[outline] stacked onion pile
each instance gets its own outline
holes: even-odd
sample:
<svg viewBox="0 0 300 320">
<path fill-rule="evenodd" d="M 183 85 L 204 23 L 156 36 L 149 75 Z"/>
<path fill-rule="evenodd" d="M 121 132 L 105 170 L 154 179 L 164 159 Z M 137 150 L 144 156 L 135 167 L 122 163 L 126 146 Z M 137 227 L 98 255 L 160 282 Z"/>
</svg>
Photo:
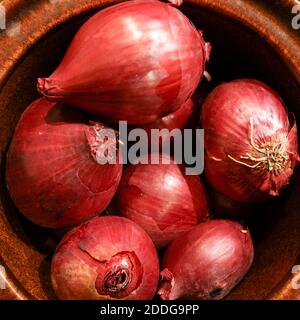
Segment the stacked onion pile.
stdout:
<svg viewBox="0 0 300 320">
<path fill-rule="evenodd" d="M 192 124 L 199 106 L 192 98 L 203 76 L 210 51 L 210 45 L 204 41 L 203 36 L 181 12 L 170 4 L 149 0 L 136 0 L 112 6 L 98 13 L 88 20 L 77 33 L 60 65 L 50 77 L 38 79 L 37 90 L 44 96 L 31 104 L 24 112 L 15 130 L 8 154 L 6 175 L 8 188 L 12 198 L 19 210 L 34 223 L 47 228 L 75 227 L 64 236 L 53 257 L 51 273 L 54 290 L 60 299 L 152 299 L 156 293 L 163 299 L 222 299 L 246 275 L 253 261 L 253 246 L 249 229 L 235 221 L 211 219 L 212 214 L 240 216 L 246 210 L 244 204 L 263 201 L 279 194 L 280 190 L 287 185 L 298 160 L 297 129 L 293 116 L 289 116 L 283 102 L 275 92 L 264 84 L 253 80 L 239 80 L 217 86 L 205 100 L 201 112 L 200 127 L 205 129 L 205 172 L 208 183 L 207 187 L 199 176 L 186 176 L 183 165 L 178 165 L 171 155 L 157 154 L 160 164 L 130 164 L 123 169 L 118 140 L 105 135 L 108 123 L 112 125 L 121 120 L 149 131 L 153 129 L 181 129 Z M 209 209 L 206 187 L 213 193 L 213 211 Z M 166 247 L 160 266 L 157 251 Z M 110 203 L 113 208 L 108 216 L 103 214 Z M 106 161 L 108 155 L 115 156 L 115 163 Z M 173 5 L 181 2 L 173 0 Z"/>
</svg>

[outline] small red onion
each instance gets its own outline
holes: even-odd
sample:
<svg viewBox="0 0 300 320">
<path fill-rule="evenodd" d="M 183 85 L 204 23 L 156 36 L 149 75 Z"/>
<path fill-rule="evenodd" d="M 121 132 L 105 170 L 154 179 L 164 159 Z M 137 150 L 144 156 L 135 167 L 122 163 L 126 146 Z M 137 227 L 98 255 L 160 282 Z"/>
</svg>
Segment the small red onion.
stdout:
<svg viewBox="0 0 300 320">
<path fill-rule="evenodd" d="M 85 23 L 76 35 L 59 67 L 49 78 L 40 78 L 37 85 L 39 92 L 52 101 L 60 101 L 65 102 L 114 122 L 124 119 L 133 124 L 141 124 L 154 121 L 176 110 L 192 95 L 203 75 L 205 64 L 209 57 L 210 45 L 204 42 L 202 35 L 180 11 L 168 4 L 159 1 L 145 0 L 143 1 L 129 1 L 112 6 L 101 11 L 95 15 Z M 171 0 L 176 5 L 182 1 Z"/>
<path fill-rule="evenodd" d="M 124 172 L 115 199 L 115 203 L 118 210 L 121 214 L 137 223 L 146 230 L 157 247 L 161 248 L 180 235 L 190 229 L 208 216 L 208 210 L 206 193 L 199 176 L 185 176 L 183 166 L 176 164 L 173 159 L 166 155 L 160 155 L 160 159 L 159 164 L 139 164 L 127 166 Z M 171 163 L 164 165 L 162 161 Z"/>
<path fill-rule="evenodd" d="M 163 271 L 161 272 L 162 282 L 158 294 L 162 300 L 188 299 L 195 300 L 216 300 L 224 297 L 238 284 L 248 271 L 253 261 L 253 245 L 249 231 L 237 223 L 225 220 L 212 220 L 200 224 L 188 232 L 174 240 L 165 253 L 163 260 Z"/>
<path fill-rule="evenodd" d="M 117 159 L 117 164 L 100 164 L 103 150 L 115 152 L 118 158 L 118 152 L 115 141 L 101 139 L 101 133 L 105 127 L 100 124 L 88 125 L 82 122 L 78 112 L 55 103 L 48 102 L 44 99 L 39 99 L 30 105 L 23 114 L 18 124 L 8 152 L 6 173 L 8 188 L 11 196 L 19 210 L 28 218 L 35 223 L 44 227 L 59 228 L 78 224 L 102 212 L 110 202 L 116 190 L 122 174 L 122 166 Z"/>
<path fill-rule="evenodd" d="M 116 299 L 131 300 L 137 300 L 152 299 L 157 289 L 159 274 L 159 263 L 157 253 L 151 240 L 144 230 L 130 220 L 120 217 L 107 216 L 95 218 L 69 232 L 63 239 L 57 248 L 52 261 L 51 274 L 53 287 L 59 299 L 72 300 L 112 300 Z"/>
<path fill-rule="evenodd" d="M 210 184 L 219 192 L 239 202 L 249 202 L 260 201 L 279 194 L 281 188 L 288 184 L 296 163 L 299 159 L 297 137 L 297 129 L 294 117 L 289 120 L 287 110 L 281 99 L 271 88 L 260 82 L 253 80 L 238 80 L 220 85 L 209 95 L 202 107 L 202 124 L 205 131 L 205 173 Z"/>
</svg>

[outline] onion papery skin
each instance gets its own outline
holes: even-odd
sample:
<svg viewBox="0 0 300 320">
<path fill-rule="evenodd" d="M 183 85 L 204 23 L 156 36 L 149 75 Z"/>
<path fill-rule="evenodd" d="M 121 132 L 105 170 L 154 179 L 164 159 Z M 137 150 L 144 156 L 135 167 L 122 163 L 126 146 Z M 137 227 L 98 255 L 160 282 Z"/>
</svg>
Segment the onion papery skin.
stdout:
<svg viewBox="0 0 300 320">
<path fill-rule="evenodd" d="M 172 130 L 177 129 L 182 129 L 196 127 L 196 125 L 194 122 L 196 118 L 197 106 L 191 98 L 181 106 L 181 107 L 174 112 L 162 118 L 148 124 L 143 125 L 142 128 L 147 132 L 149 139 L 149 144 L 151 141 L 151 130 L 156 129 L 162 130 L 163 129 L 167 129 L 160 139 L 160 145 L 162 145 L 171 141 L 171 137 L 174 137 L 176 139 L 176 133 L 175 136 L 172 134 Z"/>
<path fill-rule="evenodd" d="M 132 221 L 121 217 L 111 216 L 97 217 L 77 227 L 65 236 L 57 248 L 51 264 L 51 277 L 54 290 L 60 299 L 71 300 L 145 300 L 152 299 L 156 292 L 159 278 L 159 262 L 155 247 L 146 232 Z"/>
<path fill-rule="evenodd" d="M 218 300 L 224 298 L 243 278 L 250 268 L 253 260 L 254 251 L 250 232 L 239 224 L 228 220 L 212 220 L 200 224 L 188 232 L 174 240 L 168 248 L 163 258 L 163 270 L 161 274 L 162 281 L 158 293 L 161 299 L 166 300 L 184 299 L 193 300 Z"/>
<path fill-rule="evenodd" d="M 24 112 L 16 128 L 8 153 L 6 171 L 7 185 L 11 196 L 18 209 L 29 219 L 40 226 L 52 228 L 61 228 L 76 225 L 102 212 L 110 202 L 115 193 L 122 174 L 122 164 L 117 159 L 116 164 L 99 164 L 97 157 L 102 147 L 112 148 L 117 145 L 109 145 L 98 139 L 98 133 L 106 127 L 100 124 L 89 124 L 82 120 L 81 115 L 76 111 L 57 103 L 51 103 L 42 98 L 32 103 Z M 118 149 L 116 153 L 118 158 Z"/>
<path fill-rule="evenodd" d="M 191 97 L 203 75 L 205 64 L 209 57 L 210 45 L 205 43 L 202 35 L 182 13 L 171 5 L 157 1 L 129 1 L 112 6 L 101 11 L 88 20 L 77 33 L 60 65 L 49 78 L 39 78 L 37 86 L 39 92 L 52 101 L 58 101 L 67 103 L 99 116 L 109 122 L 116 122 L 120 120 L 126 120 L 131 124 L 140 124 L 152 122 L 176 110 Z"/>
<path fill-rule="evenodd" d="M 150 236 L 157 248 L 162 248 L 178 236 L 189 230 L 195 225 L 207 218 L 209 213 L 206 192 L 199 176 L 187 176 L 184 171 L 184 167 L 175 163 L 173 159 L 166 155 L 160 154 L 160 159 L 159 164 L 142 164 L 130 165 L 125 168 L 114 202 L 116 206 L 115 211 L 139 224 Z M 163 164 L 162 160 L 170 162 L 168 164 Z"/>
<path fill-rule="evenodd" d="M 296 164 L 299 160 L 297 134 L 297 129 L 293 114 L 290 118 L 283 102 L 276 92 L 266 85 L 256 80 L 246 79 L 222 84 L 211 93 L 205 101 L 202 108 L 201 121 L 205 134 L 205 172 L 210 185 L 219 192 L 239 202 L 253 202 L 266 200 L 272 196 L 278 195 L 281 189 L 288 183 Z"/>
</svg>

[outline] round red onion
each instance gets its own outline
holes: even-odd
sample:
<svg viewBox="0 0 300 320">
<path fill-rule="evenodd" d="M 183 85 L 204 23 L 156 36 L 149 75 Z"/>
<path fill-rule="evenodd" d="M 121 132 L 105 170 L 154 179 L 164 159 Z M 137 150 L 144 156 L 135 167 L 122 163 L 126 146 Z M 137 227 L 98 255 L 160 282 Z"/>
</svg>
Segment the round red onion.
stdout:
<svg viewBox="0 0 300 320">
<path fill-rule="evenodd" d="M 207 217 L 208 213 L 207 198 L 206 193 L 199 176 L 185 176 L 183 166 L 176 164 L 173 159 L 166 155 L 160 155 L 160 159 L 159 164 L 139 164 L 127 166 L 124 172 L 115 199 L 116 207 L 121 214 L 137 223 L 144 228 L 158 248 L 161 248 L 177 237 L 191 228 Z M 163 165 L 163 161 L 171 163 Z"/>
<path fill-rule="evenodd" d="M 253 80 L 239 80 L 219 85 L 208 97 L 202 106 L 202 124 L 205 131 L 205 172 L 209 182 L 216 190 L 239 202 L 251 202 L 264 200 L 271 196 L 278 195 L 281 188 L 288 184 L 296 163 L 299 159 L 297 137 L 297 129 L 294 117 L 288 117 L 287 109 L 281 99 L 271 88 L 260 82 Z"/>
<path fill-rule="evenodd" d="M 60 65 L 50 78 L 38 78 L 38 91 L 52 101 L 62 101 L 70 104 L 102 117 L 110 121 L 126 120 L 133 124 L 141 124 L 153 121 L 166 115 L 178 109 L 193 93 L 203 75 L 205 64 L 209 57 L 210 45 L 204 42 L 202 35 L 180 11 L 168 4 L 157 1 L 148 0 L 144 1 L 130 1 L 115 5 L 99 12 L 86 22 L 76 35 Z"/>
<path fill-rule="evenodd" d="M 200 224 L 188 232 L 174 240 L 165 253 L 163 263 L 163 271 L 161 272 L 162 282 L 158 293 L 163 300 L 187 299 L 196 300 L 216 300 L 224 297 L 238 284 L 248 271 L 253 261 L 253 245 L 249 231 L 236 222 L 225 220 L 212 220 Z"/>
<path fill-rule="evenodd" d="M 157 289 L 159 274 L 159 263 L 156 250 L 151 240 L 144 230 L 130 220 L 120 217 L 107 216 L 95 218 L 69 232 L 63 239 L 57 248 L 52 261 L 51 274 L 53 287 L 59 299 L 74 300 L 85 300 L 114 299 L 133 300 L 152 299 Z"/>
<path fill-rule="evenodd" d="M 59 228 L 78 224 L 102 212 L 110 202 L 116 190 L 122 174 L 122 166 L 117 158 L 116 164 L 100 164 L 105 151 L 119 153 L 116 149 L 116 141 L 102 139 L 101 134 L 105 128 L 102 124 L 84 124 L 76 112 L 67 108 L 67 112 L 62 105 L 48 102 L 44 99 L 39 99 L 30 105 L 23 114 L 17 126 L 8 154 L 6 173 L 8 188 L 11 196 L 19 210 L 28 218 L 35 223 L 44 227 Z"/>
</svg>

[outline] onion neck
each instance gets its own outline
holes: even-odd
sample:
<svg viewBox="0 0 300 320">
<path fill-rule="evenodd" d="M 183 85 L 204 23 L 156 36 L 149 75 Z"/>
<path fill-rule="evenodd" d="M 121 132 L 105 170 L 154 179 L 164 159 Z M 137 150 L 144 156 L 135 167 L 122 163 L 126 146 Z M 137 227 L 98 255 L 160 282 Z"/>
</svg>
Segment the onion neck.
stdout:
<svg viewBox="0 0 300 320">
<path fill-rule="evenodd" d="M 118 163 L 118 153 L 119 155 L 117 144 L 118 134 L 115 130 L 110 129 L 99 123 L 91 122 L 91 126 L 88 129 L 86 135 L 90 149 L 92 157 L 97 163 L 102 165 L 107 164 L 114 164 Z"/>
<path fill-rule="evenodd" d="M 38 78 L 37 83 L 37 89 L 38 93 L 39 93 L 47 97 L 47 92 L 49 88 L 49 78 Z"/>
<path fill-rule="evenodd" d="M 101 296 L 108 296 L 112 298 L 119 299 L 125 298 L 136 290 L 139 286 L 141 282 L 143 273 L 143 269 L 141 264 L 134 252 L 121 252 L 114 256 L 108 261 L 107 261 L 98 268 L 98 275 L 95 284 L 96 289 Z"/>
<path fill-rule="evenodd" d="M 44 96 L 47 100 L 52 101 L 58 102 L 59 101 L 63 101 L 65 94 L 60 86 L 60 82 L 58 79 L 54 79 L 50 77 L 51 78 L 38 78 L 37 83 L 37 91 Z"/>
<path fill-rule="evenodd" d="M 169 3 L 175 6 L 178 7 L 183 3 L 183 0 L 168 0 L 168 2 L 171 2 Z"/>
<path fill-rule="evenodd" d="M 175 281 L 173 273 L 167 268 L 166 268 L 160 273 L 161 279 L 161 281 L 159 289 L 157 294 L 159 295 L 162 300 L 174 300 L 179 298 L 180 296 L 175 287 Z"/>
</svg>

